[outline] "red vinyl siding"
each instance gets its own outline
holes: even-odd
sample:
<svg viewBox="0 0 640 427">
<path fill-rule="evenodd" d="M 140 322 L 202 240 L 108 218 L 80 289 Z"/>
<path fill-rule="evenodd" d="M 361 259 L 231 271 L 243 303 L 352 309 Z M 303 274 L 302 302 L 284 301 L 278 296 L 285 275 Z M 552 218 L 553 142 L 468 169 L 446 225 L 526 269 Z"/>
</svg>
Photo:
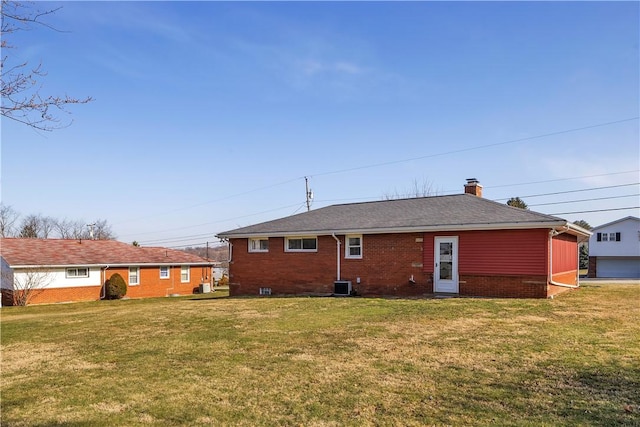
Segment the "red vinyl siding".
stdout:
<svg viewBox="0 0 640 427">
<path fill-rule="evenodd" d="M 459 236 L 459 274 L 532 275 L 547 274 L 548 230 L 544 229 L 532 229 L 530 230 L 502 230 L 480 231 L 464 231 L 452 233 L 426 233 L 424 237 L 424 268 L 426 272 L 433 272 L 434 236 Z"/>
<path fill-rule="evenodd" d="M 554 274 L 563 272 L 574 271 L 578 269 L 577 241 L 577 237 L 565 233 L 554 237 L 552 241 L 552 251 L 553 261 L 552 268 Z"/>
</svg>

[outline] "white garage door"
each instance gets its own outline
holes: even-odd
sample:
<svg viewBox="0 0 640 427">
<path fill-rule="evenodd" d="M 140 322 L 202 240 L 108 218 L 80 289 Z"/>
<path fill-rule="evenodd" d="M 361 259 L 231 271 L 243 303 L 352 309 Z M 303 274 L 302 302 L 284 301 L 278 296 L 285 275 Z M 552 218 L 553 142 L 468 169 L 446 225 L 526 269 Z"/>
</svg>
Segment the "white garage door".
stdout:
<svg viewBox="0 0 640 427">
<path fill-rule="evenodd" d="M 628 257 L 624 258 L 606 257 L 608 258 L 598 257 L 597 262 L 597 277 L 610 278 L 640 278 L 640 257 Z"/>
</svg>

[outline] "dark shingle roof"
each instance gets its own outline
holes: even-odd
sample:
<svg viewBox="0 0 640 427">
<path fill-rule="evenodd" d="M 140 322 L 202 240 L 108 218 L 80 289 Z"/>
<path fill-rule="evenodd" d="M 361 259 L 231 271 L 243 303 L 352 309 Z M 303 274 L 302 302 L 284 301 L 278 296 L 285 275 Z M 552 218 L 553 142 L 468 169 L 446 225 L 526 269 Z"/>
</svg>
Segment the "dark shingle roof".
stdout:
<svg viewBox="0 0 640 427">
<path fill-rule="evenodd" d="M 566 220 L 557 217 L 512 207 L 468 194 L 453 195 L 334 205 L 303 213 L 221 233 L 217 236 L 224 238 L 230 237 L 265 236 L 313 234 L 360 232 L 380 233 L 387 232 L 470 229 L 542 227 L 554 227 L 567 224 Z"/>
<path fill-rule="evenodd" d="M 196 265 L 211 265 L 212 263 L 196 255 L 177 250 L 158 247 L 136 247 L 132 245 L 112 240 L 86 240 L 62 239 L 41 239 L 1 238 L 0 243 L 0 254 L 10 266 L 26 266 L 31 265 L 54 266 L 108 265 L 150 265 L 173 264 Z"/>
</svg>

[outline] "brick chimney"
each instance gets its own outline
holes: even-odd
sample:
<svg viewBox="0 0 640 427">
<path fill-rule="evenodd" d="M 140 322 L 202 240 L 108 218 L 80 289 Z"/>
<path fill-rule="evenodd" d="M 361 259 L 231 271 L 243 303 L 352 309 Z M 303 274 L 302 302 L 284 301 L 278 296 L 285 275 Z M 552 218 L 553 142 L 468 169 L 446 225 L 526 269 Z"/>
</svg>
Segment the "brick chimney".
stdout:
<svg viewBox="0 0 640 427">
<path fill-rule="evenodd" d="M 464 187 L 464 191 L 466 194 L 470 194 L 474 195 L 478 197 L 482 197 L 482 186 L 476 178 L 468 178 L 467 181 L 466 185 Z"/>
</svg>

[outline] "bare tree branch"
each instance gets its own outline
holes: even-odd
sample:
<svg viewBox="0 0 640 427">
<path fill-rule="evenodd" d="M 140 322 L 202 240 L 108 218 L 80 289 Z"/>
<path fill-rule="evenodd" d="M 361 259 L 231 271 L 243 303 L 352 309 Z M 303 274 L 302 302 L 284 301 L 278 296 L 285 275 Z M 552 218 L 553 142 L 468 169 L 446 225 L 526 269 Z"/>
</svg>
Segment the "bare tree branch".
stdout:
<svg viewBox="0 0 640 427">
<path fill-rule="evenodd" d="M 15 229 L 14 225 L 19 217 L 20 216 L 18 212 L 14 210 L 11 206 L 0 204 L 0 237 L 10 237 L 14 236 Z"/>
<path fill-rule="evenodd" d="M 0 62 L 1 76 L 0 93 L 2 98 L 1 115 L 7 118 L 40 130 L 51 131 L 69 126 L 74 121 L 70 120 L 65 125 L 55 113 L 71 114 L 66 110 L 67 106 L 75 104 L 85 104 L 92 101 L 92 97 L 78 98 L 67 96 L 41 95 L 43 86 L 40 82 L 47 74 L 42 70 L 41 63 L 31 69 L 26 61 L 10 65 L 11 56 L 3 55 Z M 8 36 L 18 31 L 27 30 L 33 25 L 40 25 L 55 31 L 59 31 L 40 19 L 59 11 L 61 7 L 42 11 L 34 8 L 34 4 L 7 0 L 2 0 L 1 16 L 2 20 L 2 37 L 1 46 L 4 52 L 12 47 L 7 40 Z"/>
<path fill-rule="evenodd" d="M 45 269 L 35 267 L 19 272 L 14 272 L 13 295 L 13 304 L 16 306 L 26 306 L 30 301 L 34 297 L 38 294 L 43 292 L 46 287 L 53 281 L 53 278 L 49 272 Z"/>
</svg>

